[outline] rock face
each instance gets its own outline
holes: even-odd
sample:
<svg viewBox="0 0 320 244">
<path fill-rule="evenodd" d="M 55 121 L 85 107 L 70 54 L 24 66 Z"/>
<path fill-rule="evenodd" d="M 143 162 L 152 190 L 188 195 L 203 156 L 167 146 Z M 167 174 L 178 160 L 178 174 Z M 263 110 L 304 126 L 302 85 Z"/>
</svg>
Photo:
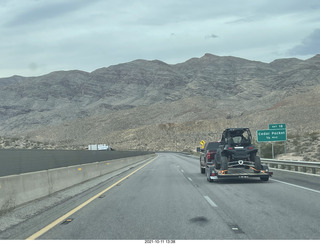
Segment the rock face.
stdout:
<svg viewBox="0 0 320 244">
<path fill-rule="evenodd" d="M 319 122 L 320 102 L 320 54 L 308 60 L 290 59 L 281 59 L 268 63 L 257 62 L 234 57 L 221 57 L 206 53 L 202 58 L 193 58 L 183 63 L 172 65 L 156 60 L 151 61 L 139 60 L 98 69 L 90 73 L 76 70 L 72 71 L 59 71 L 37 77 L 22 77 L 16 76 L 0 79 L 0 136 L 13 137 L 24 136 L 32 140 L 69 144 L 108 143 L 115 148 L 165 150 L 176 149 L 181 150 L 194 148 L 200 141 L 217 139 L 224 128 L 234 126 L 250 127 L 254 130 L 267 128 L 269 123 L 287 123 L 288 133 L 309 133 L 320 130 Z"/>
</svg>

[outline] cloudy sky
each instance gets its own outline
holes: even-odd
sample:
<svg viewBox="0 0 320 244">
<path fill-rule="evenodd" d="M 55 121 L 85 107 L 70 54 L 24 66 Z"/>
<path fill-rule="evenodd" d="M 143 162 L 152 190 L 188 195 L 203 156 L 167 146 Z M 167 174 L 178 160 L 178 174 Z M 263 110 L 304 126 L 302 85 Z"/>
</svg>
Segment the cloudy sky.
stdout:
<svg viewBox="0 0 320 244">
<path fill-rule="evenodd" d="M 193 57 L 200 57 L 207 53 L 223 56 L 234 56 L 268 63 L 276 59 L 294 57 L 306 59 L 320 53 L 320 0 L 163 0 L 159 1 L 147 0 L 0 0 L 0 77 L 8 77 L 13 75 L 30 76 L 37 76 L 59 70 L 71 70 L 75 69 L 91 72 L 99 68 L 140 59 L 152 60 L 157 59 L 172 64 L 183 62 Z"/>
</svg>

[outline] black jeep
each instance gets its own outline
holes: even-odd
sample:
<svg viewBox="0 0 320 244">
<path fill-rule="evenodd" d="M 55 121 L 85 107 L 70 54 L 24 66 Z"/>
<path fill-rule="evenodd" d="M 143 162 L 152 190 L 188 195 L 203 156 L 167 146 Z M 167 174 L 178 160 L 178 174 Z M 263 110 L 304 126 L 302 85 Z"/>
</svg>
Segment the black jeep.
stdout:
<svg viewBox="0 0 320 244">
<path fill-rule="evenodd" d="M 215 168 L 223 171 L 227 174 L 228 168 L 245 168 L 247 169 L 252 168 L 255 173 L 259 173 L 261 169 L 261 164 L 260 157 L 256 155 L 258 150 L 251 142 L 252 138 L 249 128 L 228 128 L 222 133 L 221 144 L 218 150 L 217 150 L 214 162 Z"/>
</svg>

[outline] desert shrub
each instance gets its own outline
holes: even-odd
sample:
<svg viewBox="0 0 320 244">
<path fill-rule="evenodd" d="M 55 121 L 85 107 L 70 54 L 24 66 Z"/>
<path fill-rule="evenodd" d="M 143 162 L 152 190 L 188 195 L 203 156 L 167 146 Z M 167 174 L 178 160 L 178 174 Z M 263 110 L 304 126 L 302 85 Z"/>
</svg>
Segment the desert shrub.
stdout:
<svg viewBox="0 0 320 244">
<path fill-rule="evenodd" d="M 272 143 L 262 143 L 260 147 L 260 156 L 263 158 L 272 158 Z M 280 142 L 275 142 L 274 145 L 274 155 L 275 157 L 280 154 L 283 154 L 284 152 L 284 144 Z"/>
<path fill-rule="evenodd" d="M 310 157 L 306 156 L 304 156 L 303 159 L 303 161 L 312 161 Z"/>
<path fill-rule="evenodd" d="M 308 136 L 310 137 L 311 141 L 314 141 L 318 139 L 319 135 L 318 133 L 314 132 L 310 133 Z"/>
</svg>

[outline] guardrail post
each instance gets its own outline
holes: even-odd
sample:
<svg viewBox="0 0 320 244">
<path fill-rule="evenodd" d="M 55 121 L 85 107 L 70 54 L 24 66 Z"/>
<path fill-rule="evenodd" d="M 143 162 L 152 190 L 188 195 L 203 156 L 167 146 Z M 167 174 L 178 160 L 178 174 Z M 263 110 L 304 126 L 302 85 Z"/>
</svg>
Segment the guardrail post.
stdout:
<svg viewBox="0 0 320 244">
<path fill-rule="evenodd" d="M 312 168 L 312 174 L 316 174 L 316 169 L 314 168 Z"/>
</svg>

